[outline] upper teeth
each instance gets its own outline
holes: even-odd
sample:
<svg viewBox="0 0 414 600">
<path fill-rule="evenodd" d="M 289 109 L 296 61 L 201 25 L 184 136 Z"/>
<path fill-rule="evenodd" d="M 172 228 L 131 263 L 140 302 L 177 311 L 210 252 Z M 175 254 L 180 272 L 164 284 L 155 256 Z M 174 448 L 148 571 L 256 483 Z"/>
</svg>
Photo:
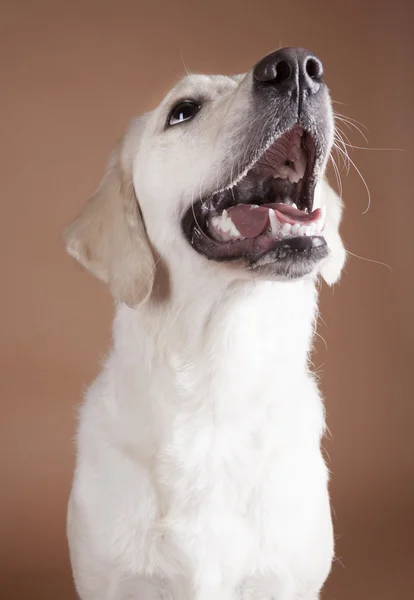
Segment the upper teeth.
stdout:
<svg viewBox="0 0 414 600">
<path fill-rule="evenodd" d="M 277 171 L 273 178 L 276 179 L 280 178 L 283 179 L 287 179 L 288 178 L 291 182 L 296 183 L 304 177 L 306 169 L 307 163 L 307 159 L 305 153 L 301 147 L 297 148 L 294 148 L 295 153 L 293 157 L 294 161 L 292 166 L 286 165 L 281 165 L 277 167 Z"/>
</svg>

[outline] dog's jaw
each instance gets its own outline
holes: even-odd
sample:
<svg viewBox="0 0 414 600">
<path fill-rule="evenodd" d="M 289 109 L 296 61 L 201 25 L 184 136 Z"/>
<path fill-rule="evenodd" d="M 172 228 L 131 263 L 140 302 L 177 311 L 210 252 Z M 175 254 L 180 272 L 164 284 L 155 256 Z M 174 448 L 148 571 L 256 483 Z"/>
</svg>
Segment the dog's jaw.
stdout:
<svg viewBox="0 0 414 600">
<path fill-rule="evenodd" d="M 329 255 L 324 235 L 325 209 L 313 209 L 315 188 L 324 171 L 331 146 L 331 118 L 315 123 L 306 112 L 297 123 L 293 116 L 286 130 L 267 141 L 263 147 L 251 151 L 255 158 L 226 186 L 191 204 L 186 211 L 182 220 L 183 233 L 195 250 L 210 260 L 221 262 L 235 261 L 240 266 L 272 278 L 281 279 L 292 279 L 304 276 L 314 271 L 318 263 Z M 309 133 L 300 123 L 306 124 L 313 133 Z M 246 138 L 245 146 L 252 143 Z"/>
</svg>

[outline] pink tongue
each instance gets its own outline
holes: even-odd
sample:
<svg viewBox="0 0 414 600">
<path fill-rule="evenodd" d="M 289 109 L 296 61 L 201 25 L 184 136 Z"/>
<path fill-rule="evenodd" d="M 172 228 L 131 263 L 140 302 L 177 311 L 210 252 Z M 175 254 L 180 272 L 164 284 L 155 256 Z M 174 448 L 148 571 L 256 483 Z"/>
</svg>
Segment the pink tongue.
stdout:
<svg viewBox="0 0 414 600">
<path fill-rule="evenodd" d="M 315 209 L 311 214 L 299 210 L 295 208 L 290 205 L 277 203 L 263 205 L 269 208 L 273 208 L 279 221 L 294 224 L 298 223 L 303 224 L 303 223 L 308 224 L 313 222 L 319 219 L 321 213 L 321 209 Z"/>
<path fill-rule="evenodd" d="M 261 234 L 265 230 L 269 223 L 268 208 L 261 207 L 253 208 L 249 205 L 239 204 L 228 209 L 228 212 L 234 224 L 242 236 L 246 238 L 254 238 Z"/>
</svg>

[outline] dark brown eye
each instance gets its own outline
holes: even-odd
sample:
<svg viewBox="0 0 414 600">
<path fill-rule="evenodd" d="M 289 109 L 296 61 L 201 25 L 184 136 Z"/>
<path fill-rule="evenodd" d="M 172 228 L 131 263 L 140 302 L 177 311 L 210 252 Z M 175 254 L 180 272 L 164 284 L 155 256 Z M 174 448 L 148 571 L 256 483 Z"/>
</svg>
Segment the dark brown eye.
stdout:
<svg viewBox="0 0 414 600">
<path fill-rule="evenodd" d="M 171 126 L 176 125 L 189 120 L 193 118 L 200 108 L 199 104 L 193 101 L 188 100 L 181 102 L 174 107 L 170 114 L 168 121 L 168 125 Z"/>
</svg>

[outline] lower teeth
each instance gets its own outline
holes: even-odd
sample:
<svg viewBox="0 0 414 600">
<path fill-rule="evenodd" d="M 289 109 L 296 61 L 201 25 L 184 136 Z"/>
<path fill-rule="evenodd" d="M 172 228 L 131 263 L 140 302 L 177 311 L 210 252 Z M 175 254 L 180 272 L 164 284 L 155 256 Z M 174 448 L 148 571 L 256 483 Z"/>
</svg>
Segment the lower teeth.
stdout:
<svg viewBox="0 0 414 600">
<path fill-rule="evenodd" d="M 307 224 L 280 222 L 277 217 L 273 209 L 269 209 L 269 225 L 266 231 L 267 235 L 275 239 L 284 239 L 299 236 L 310 236 L 320 234 L 323 228 L 323 216 L 318 220 Z M 211 219 L 209 228 L 215 240 L 224 242 L 245 239 L 240 233 L 235 225 L 232 221 L 229 213 L 225 210 L 220 216 L 216 216 Z M 264 231 L 260 236 L 265 234 Z M 253 205 L 251 208 L 254 209 Z"/>
</svg>

